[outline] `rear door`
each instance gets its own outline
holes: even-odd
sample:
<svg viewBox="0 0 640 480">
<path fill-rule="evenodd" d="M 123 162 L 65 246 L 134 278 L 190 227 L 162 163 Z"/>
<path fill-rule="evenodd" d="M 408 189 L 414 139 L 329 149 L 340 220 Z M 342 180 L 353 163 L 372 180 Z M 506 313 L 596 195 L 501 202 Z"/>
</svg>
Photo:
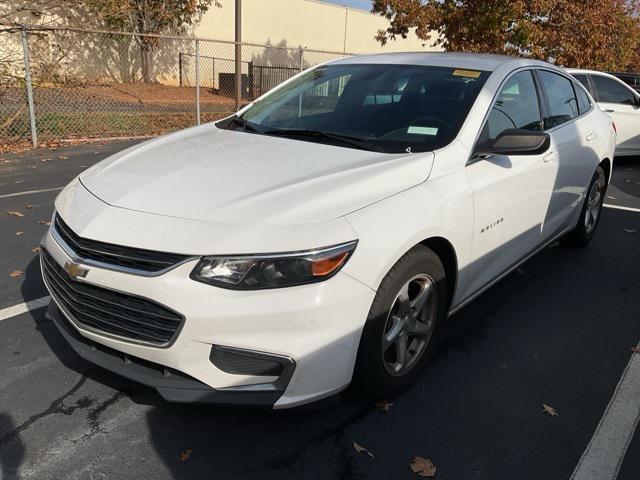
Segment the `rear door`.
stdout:
<svg viewBox="0 0 640 480">
<path fill-rule="evenodd" d="M 598 162 L 597 154 L 593 147 L 599 134 L 592 122 L 589 114 L 592 108 L 590 100 L 580 85 L 572 79 L 555 71 L 540 69 L 537 74 L 544 96 L 544 128 L 551 138 L 551 148 L 545 159 L 554 172 L 554 179 L 551 196 L 542 229 L 542 242 L 560 233 L 571 225 L 581 204 L 585 188 L 588 184 Z"/>
<path fill-rule="evenodd" d="M 474 191 L 474 229 L 472 249 L 472 262 L 469 268 L 469 292 L 475 292 L 500 275 L 537 248 L 541 238 L 541 229 L 548 207 L 555 176 L 555 166 L 545 160 L 547 153 L 537 155 L 495 155 L 485 158 L 472 157 L 465 170 Z M 494 101 L 477 142 L 476 149 L 481 148 L 483 143 L 492 141 L 503 131 L 514 128 L 538 131 L 542 130 L 542 110 L 532 70 L 527 69 L 516 72 L 506 79 Z"/>
<path fill-rule="evenodd" d="M 633 89 L 620 80 L 597 74 L 590 74 L 590 79 L 594 89 L 594 96 L 603 110 L 613 118 L 617 131 L 617 139 L 616 154 L 629 155 L 640 155 L 640 105 L 638 100 L 639 96 Z"/>
</svg>

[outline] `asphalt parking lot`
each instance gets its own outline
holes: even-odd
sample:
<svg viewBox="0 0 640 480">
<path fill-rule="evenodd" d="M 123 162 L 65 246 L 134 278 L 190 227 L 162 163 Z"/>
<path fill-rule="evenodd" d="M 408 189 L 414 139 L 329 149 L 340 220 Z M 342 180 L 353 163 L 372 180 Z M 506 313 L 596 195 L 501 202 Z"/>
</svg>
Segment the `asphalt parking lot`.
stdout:
<svg viewBox="0 0 640 480">
<path fill-rule="evenodd" d="M 449 320 L 437 340 L 435 359 L 417 383 L 384 411 L 349 390 L 324 404 L 289 412 L 269 412 L 243 409 L 166 404 L 153 392 L 78 359 L 39 307 L 26 311 L 8 308 L 45 297 L 35 250 L 47 227 L 58 190 L 85 168 L 130 144 L 124 141 L 5 155 L 0 158 L 0 327 L 0 479 L 204 478 L 213 479 L 392 479 L 417 478 L 408 466 L 416 455 L 428 458 L 437 466 L 437 479 L 569 479 L 594 433 L 640 338 L 640 159 L 617 160 L 605 203 L 623 208 L 606 208 L 593 242 L 585 249 L 571 249 L 557 243 L 550 246 Z M 620 468 L 619 479 L 640 479 L 640 433 L 635 433 Z M 354 450 L 353 441 L 369 450 L 375 458 Z M 558 416 L 543 413 L 542 404 L 553 406 Z"/>
</svg>

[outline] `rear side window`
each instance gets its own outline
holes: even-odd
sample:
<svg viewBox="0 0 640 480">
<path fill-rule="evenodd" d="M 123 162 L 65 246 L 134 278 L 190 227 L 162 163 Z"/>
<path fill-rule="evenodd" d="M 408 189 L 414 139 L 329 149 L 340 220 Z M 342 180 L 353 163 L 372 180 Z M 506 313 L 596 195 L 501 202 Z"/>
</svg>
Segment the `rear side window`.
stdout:
<svg viewBox="0 0 640 480">
<path fill-rule="evenodd" d="M 629 89 L 617 81 L 609 78 L 597 75 L 592 75 L 592 81 L 597 93 L 597 97 L 600 102 L 635 105 L 635 97 Z"/>
<path fill-rule="evenodd" d="M 570 80 L 558 74 L 542 70 L 539 75 L 549 103 L 549 110 L 548 114 L 544 119 L 545 129 L 553 128 L 569 121 L 578 116 L 578 107 L 574 89 Z"/>
<path fill-rule="evenodd" d="M 591 106 L 591 102 L 587 94 L 582 87 L 578 85 L 574 85 L 574 89 L 576 94 L 579 112 L 581 114 L 585 113 L 590 110 Z"/>
<path fill-rule="evenodd" d="M 480 136 L 479 142 L 483 143 L 493 140 L 502 132 L 509 129 L 542 130 L 542 124 L 537 92 L 531 71 L 522 71 L 509 78 L 500 92 L 490 112 L 486 123 Z"/>
<path fill-rule="evenodd" d="M 573 75 L 590 93 L 591 91 L 590 86 L 588 82 L 587 76 L 583 74 L 575 74 Z"/>
</svg>

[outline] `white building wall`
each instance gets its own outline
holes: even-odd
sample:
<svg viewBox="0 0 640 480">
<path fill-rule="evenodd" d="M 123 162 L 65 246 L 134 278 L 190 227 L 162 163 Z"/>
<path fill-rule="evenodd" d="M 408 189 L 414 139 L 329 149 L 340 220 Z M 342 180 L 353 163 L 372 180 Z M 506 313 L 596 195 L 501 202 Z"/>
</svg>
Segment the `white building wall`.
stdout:
<svg viewBox="0 0 640 480">
<path fill-rule="evenodd" d="M 315 0 L 242 0 L 242 40 L 246 42 L 259 43 L 269 43 L 273 45 L 285 44 L 290 47 L 303 47 L 341 52 L 360 53 L 426 50 L 436 50 L 432 47 L 426 47 L 413 33 L 406 39 L 398 39 L 383 46 L 373 38 L 379 30 L 387 28 L 388 22 L 385 18 L 363 10 L 350 8 Z M 205 37 L 227 40 L 234 39 L 234 21 L 235 15 L 234 0 L 221 0 L 222 8 L 212 7 L 203 17 L 195 29 L 195 35 Z"/>
</svg>

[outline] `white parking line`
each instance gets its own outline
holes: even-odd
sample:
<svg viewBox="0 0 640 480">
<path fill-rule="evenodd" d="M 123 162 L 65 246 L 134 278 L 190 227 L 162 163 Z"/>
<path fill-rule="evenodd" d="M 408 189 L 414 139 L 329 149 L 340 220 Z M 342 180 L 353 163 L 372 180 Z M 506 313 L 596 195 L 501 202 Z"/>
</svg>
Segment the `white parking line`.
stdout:
<svg viewBox="0 0 640 480">
<path fill-rule="evenodd" d="M 47 296 L 36 299 L 20 304 L 16 305 L 0 310 L 0 321 L 2 321 L 13 317 L 29 311 L 45 307 L 49 304 L 50 296 Z"/>
<path fill-rule="evenodd" d="M 26 191 L 0 195 L 0 199 L 8 198 L 26 195 L 33 194 L 48 192 L 57 191 L 61 190 L 65 187 L 54 187 L 56 188 L 52 188 L 36 190 Z"/>
<path fill-rule="evenodd" d="M 623 206 L 608 204 L 603 204 L 604 207 L 609 208 L 623 210 L 627 211 L 640 212 L 640 208 L 627 207 Z"/>
<path fill-rule="evenodd" d="M 617 477 L 628 447 L 640 418 L 640 354 L 634 352 L 622 376 L 589 444 L 583 454 L 571 477 L 571 480 L 613 480 Z"/>
</svg>

